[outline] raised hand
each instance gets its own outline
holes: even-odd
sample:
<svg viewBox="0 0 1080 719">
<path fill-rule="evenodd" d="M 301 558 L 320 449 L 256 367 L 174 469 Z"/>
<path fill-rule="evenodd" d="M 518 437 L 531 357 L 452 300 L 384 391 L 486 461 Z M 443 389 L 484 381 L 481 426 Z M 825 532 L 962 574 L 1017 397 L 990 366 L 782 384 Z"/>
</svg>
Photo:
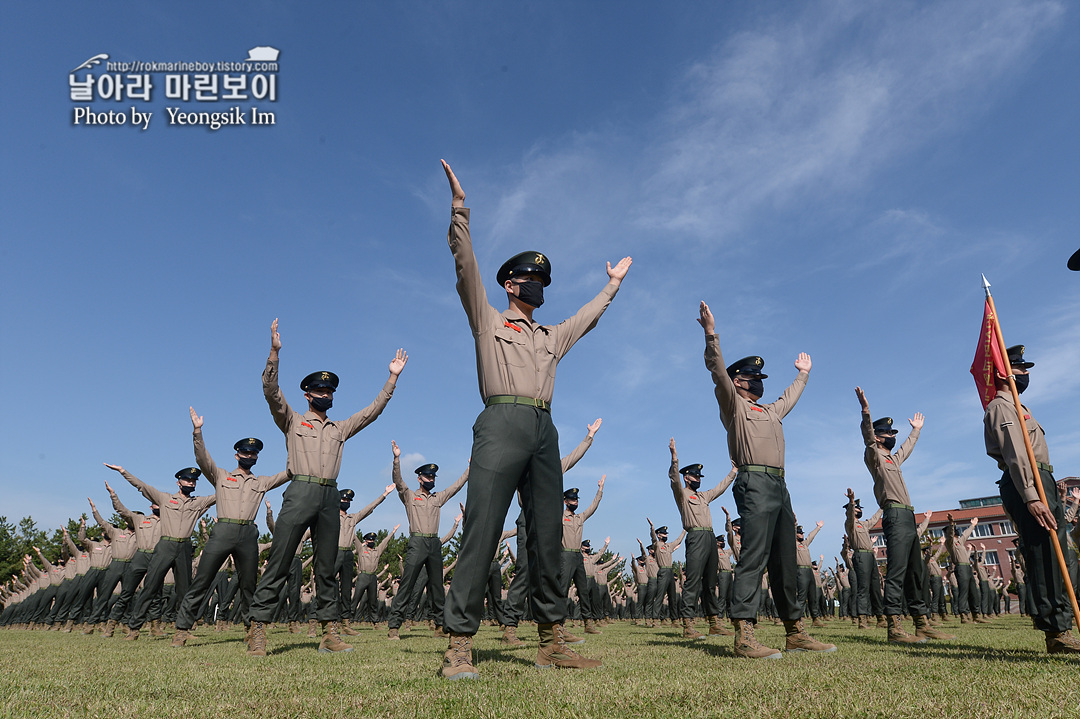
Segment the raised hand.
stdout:
<svg viewBox="0 0 1080 719">
<path fill-rule="evenodd" d="M 921 429 L 924 423 L 924 415 L 920 412 L 916 412 L 913 418 L 908 420 L 913 429 Z"/>
<path fill-rule="evenodd" d="M 271 326 L 271 352 L 279 352 L 282 345 L 280 335 L 278 331 L 278 318 L 275 318 Z"/>
<path fill-rule="evenodd" d="M 391 483 L 384 488 L 384 496 L 389 495 L 395 488 L 395 484 Z"/>
<path fill-rule="evenodd" d="M 598 418 L 591 424 L 587 425 L 588 433 L 588 438 L 593 438 L 600 427 L 602 423 L 602 418 Z"/>
<path fill-rule="evenodd" d="M 823 527 L 823 521 L 818 521 L 817 520 L 816 525 L 819 529 Z"/>
<path fill-rule="evenodd" d="M 607 474 L 603 475 L 602 476 L 598 482 L 598 488 L 602 490 L 606 481 L 606 475 Z"/>
<path fill-rule="evenodd" d="M 197 415 L 193 407 L 189 407 L 190 415 L 194 430 L 195 429 L 200 429 L 203 425 L 203 417 Z"/>
<path fill-rule="evenodd" d="M 401 373 L 407 362 L 408 358 L 404 349 L 398 349 L 394 359 L 390 362 L 389 367 L 390 374 L 396 377 Z"/>
<path fill-rule="evenodd" d="M 400 449 L 396 443 L 397 442 L 392 440 L 391 445 L 392 443 L 392 448 L 393 454 L 395 458 L 399 458 L 401 453 Z"/>
<path fill-rule="evenodd" d="M 863 413 L 869 413 L 869 406 L 864 392 L 857 386 L 855 390 L 857 397 L 860 403 L 861 409 Z"/>
<path fill-rule="evenodd" d="M 794 364 L 795 368 L 801 372 L 808 372 L 811 370 L 812 364 L 810 355 L 804 352 L 801 352 L 796 360 Z"/>
<path fill-rule="evenodd" d="M 849 501 L 852 502 L 854 501 L 855 497 L 853 490 L 851 488 L 847 488 L 846 493 L 846 495 Z"/>
<path fill-rule="evenodd" d="M 625 277 L 632 263 L 632 258 L 628 256 L 623 258 L 613 267 L 609 261 L 607 264 L 607 273 L 611 281 L 619 284 Z"/>
<path fill-rule="evenodd" d="M 708 305 L 702 300 L 699 306 L 699 316 L 697 320 L 702 327 L 706 335 L 710 335 L 715 334 L 715 319 Z"/>
<path fill-rule="evenodd" d="M 104 466 L 118 472 L 123 472 L 124 468 L 119 465 L 112 465 L 104 462 Z"/>
<path fill-rule="evenodd" d="M 445 160 L 440 160 L 448 180 L 452 194 L 452 207 L 464 207 L 465 194 L 456 176 L 449 165 Z"/>
<path fill-rule="evenodd" d="M 674 438 L 672 437 L 669 442 L 669 448 L 673 462 L 677 462 L 677 455 L 676 444 Z"/>
</svg>

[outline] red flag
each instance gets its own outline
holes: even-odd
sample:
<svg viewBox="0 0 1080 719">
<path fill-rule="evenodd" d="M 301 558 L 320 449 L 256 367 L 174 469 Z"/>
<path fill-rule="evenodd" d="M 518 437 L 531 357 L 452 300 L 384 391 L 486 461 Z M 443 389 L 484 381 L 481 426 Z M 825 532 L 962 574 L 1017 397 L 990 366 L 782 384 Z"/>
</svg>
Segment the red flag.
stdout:
<svg viewBox="0 0 1080 719">
<path fill-rule="evenodd" d="M 984 409 L 996 395 L 995 376 L 995 371 L 999 371 L 1003 374 L 1008 374 L 1005 364 L 1001 356 L 999 340 L 995 325 L 995 317 L 988 299 L 984 307 L 984 313 L 977 350 L 970 371 L 973 376 L 979 392 L 982 405 Z"/>
</svg>

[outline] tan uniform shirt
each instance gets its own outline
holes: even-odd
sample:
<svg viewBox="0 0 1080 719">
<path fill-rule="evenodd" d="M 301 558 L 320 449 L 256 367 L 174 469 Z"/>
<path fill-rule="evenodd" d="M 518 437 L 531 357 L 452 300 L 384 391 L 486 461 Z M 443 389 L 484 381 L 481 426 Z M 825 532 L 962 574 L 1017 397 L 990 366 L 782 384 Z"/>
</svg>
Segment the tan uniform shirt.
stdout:
<svg viewBox="0 0 1080 719">
<path fill-rule="evenodd" d="M 746 399 L 737 394 L 735 386 L 727 374 L 717 335 L 706 336 L 705 363 L 713 379 L 722 422 L 727 431 L 729 455 L 737 466 L 752 465 L 764 465 L 784 469 L 785 449 L 782 420 L 792 409 L 802 394 L 808 379 L 808 373 L 800 371 L 796 378 L 777 401 L 767 405 L 761 405 Z"/>
<path fill-rule="evenodd" d="M 416 533 L 433 535 L 438 533 L 441 507 L 453 497 L 463 487 L 469 476 L 468 467 L 457 481 L 442 491 L 431 493 L 422 488 L 411 490 L 402 477 L 400 469 L 400 458 L 395 457 L 393 465 L 393 481 L 406 511 L 409 524 L 410 533 Z"/>
<path fill-rule="evenodd" d="M 718 554 L 718 571 L 732 571 L 732 563 L 731 559 L 732 555 L 731 551 L 726 547 L 721 549 L 718 546 L 717 550 Z"/>
<path fill-rule="evenodd" d="M 681 516 L 683 527 L 688 530 L 698 527 L 713 529 L 709 503 L 720 496 L 737 473 L 734 469 L 716 486 L 709 490 L 700 490 L 694 491 L 684 486 L 677 463 L 673 461 L 669 469 L 669 477 L 673 494 Z"/>
<path fill-rule="evenodd" d="M 734 527 L 729 516 L 725 522 L 725 531 L 727 535 L 729 548 L 736 562 L 739 560 L 741 549 L 741 537 L 734 532 Z"/>
<path fill-rule="evenodd" d="M 658 575 L 659 566 L 654 556 L 649 555 L 646 559 L 646 570 L 647 578 L 656 578 Z"/>
<path fill-rule="evenodd" d="M 387 495 L 381 493 L 378 498 L 358 512 L 352 513 L 340 512 L 340 524 L 338 545 L 339 549 L 351 549 L 356 538 L 356 532 L 355 528 L 358 523 L 369 515 L 383 502 Z"/>
<path fill-rule="evenodd" d="M 512 309 L 500 312 L 489 304 L 471 242 L 468 208 L 453 208 L 448 233 L 448 243 L 455 259 L 458 292 L 474 335 L 480 395 L 483 400 L 495 395 L 511 395 L 552 401 L 557 364 L 575 343 L 595 326 L 617 292 L 618 287 L 610 283 L 592 300 L 571 317 L 555 326 L 543 325 L 527 320 Z"/>
<path fill-rule="evenodd" d="M 161 535 L 161 525 L 159 517 L 152 514 L 148 515 L 132 511 L 125 507 L 115 493 L 111 495 L 114 508 L 118 513 L 129 521 L 134 529 L 137 550 L 153 551 Z"/>
<path fill-rule="evenodd" d="M 816 536 L 821 527 L 815 527 L 805 538 L 803 542 L 797 542 L 796 546 L 797 552 L 797 565 L 804 567 L 812 567 L 812 557 L 808 548 Z"/>
<path fill-rule="evenodd" d="M 268 359 L 262 378 L 264 394 L 275 423 L 285 435 L 287 454 L 287 469 L 290 474 L 316 477 L 336 481 L 339 473 L 344 442 L 375 420 L 381 413 L 393 394 L 395 384 L 387 380 L 374 401 L 367 407 L 343 421 L 321 420 L 312 410 L 300 415 L 290 407 L 278 385 L 278 361 Z"/>
<path fill-rule="evenodd" d="M 63 540 L 69 551 L 73 559 L 67 564 L 74 564 L 75 569 L 74 571 L 76 575 L 84 575 L 90 567 L 90 557 L 89 552 L 80 550 L 66 533 Z"/>
<path fill-rule="evenodd" d="M 196 497 L 189 497 L 180 492 L 168 494 L 150 486 L 124 469 L 122 474 L 145 498 L 159 506 L 162 536 L 180 539 L 189 539 L 199 518 L 212 506 L 216 503 L 216 497 L 212 495 Z"/>
<path fill-rule="evenodd" d="M 594 514 L 602 498 L 602 489 L 599 487 L 590 506 L 582 514 L 572 513 L 568 509 L 564 509 L 562 528 L 562 549 L 567 550 L 579 550 L 583 536 L 583 523 Z"/>
<path fill-rule="evenodd" d="M 286 470 L 270 476 L 256 476 L 246 470 L 238 467 L 229 473 L 218 467 L 206 449 L 201 429 L 194 429 L 193 434 L 193 442 L 196 461 L 204 476 L 215 488 L 218 518 L 253 521 L 262 505 L 265 493 L 287 482 L 290 477 Z"/>
<path fill-rule="evenodd" d="M 910 506 L 911 502 L 900 467 L 910 454 L 920 434 L 920 428 L 913 428 L 898 450 L 893 455 L 876 443 L 869 413 L 862 413 L 861 430 L 865 442 L 864 461 L 873 478 L 875 496 L 880 507 L 885 508 L 888 504 L 893 503 Z"/>
<path fill-rule="evenodd" d="M 641 565 L 635 560 L 631 562 L 634 579 L 637 584 L 646 584 L 648 580 L 648 573 L 645 567 Z"/>
<path fill-rule="evenodd" d="M 847 517 L 845 526 L 852 548 L 856 550 L 873 551 L 873 543 L 869 533 L 869 529 L 878 523 L 882 515 L 880 508 L 869 520 L 856 520 L 853 506 L 847 508 Z"/>
<path fill-rule="evenodd" d="M 956 538 L 954 525 L 950 524 L 944 528 L 944 535 L 946 538 L 946 547 L 950 555 L 950 559 L 953 565 L 962 564 L 970 564 L 970 552 L 967 547 L 967 542 L 974 530 L 974 526 L 970 525 L 963 533 L 959 539 Z"/>
<path fill-rule="evenodd" d="M 984 418 L 984 436 L 986 453 L 997 461 L 999 468 L 1009 470 L 1014 486 L 1025 502 L 1039 501 L 1039 496 L 1035 484 L 1035 477 L 1029 464 L 1022 432 L 1010 391 L 999 391 L 996 397 L 988 404 Z M 1029 410 L 1021 404 L 1025 413 L 1024 422 L 1036 461 L 1049 465 L 1050 461 L 1044 432 L 1041 426 L 1031 415 Z"/>
<path fill-rule="evenodd" d="M 358 572 L 362 573 L 375 574 L 378 570 L 378 564 L 382 555 L 393 535 L 387 534 L 383 541 L 378 544 L 373 548 L 368 548 L 365 543 L 358 538 L 354 538 L 354 548 L 358 563 Z"/>
<path fill-rule="evenodd" d="M 660 568 L 670 568 L 672 565 L 672 554 L 679 548 L 686 534 L 684 529 L 675 542 L 661 542 L 653 528 L 651 528 L 650 533 L 653 544 L 657 562 Z"/>
<path fill-rule="evenodd" d="M 944 546 L 938 546 L 931 554 L 927 564 L 928 572 L 931 577 L 942 577 L 943 573 L 938 560 L 945 552 L 946 550 Z"/>
<path fill-rule="evenodd" d="M 92 511 L 95 520 L 110 539 L 110 544 L 113 560 L 130 560 L 134 555 L 137 549 L 137 540 L 134 532 L 121 530 L 105 520 L 94 507 Z"/>
</svg>

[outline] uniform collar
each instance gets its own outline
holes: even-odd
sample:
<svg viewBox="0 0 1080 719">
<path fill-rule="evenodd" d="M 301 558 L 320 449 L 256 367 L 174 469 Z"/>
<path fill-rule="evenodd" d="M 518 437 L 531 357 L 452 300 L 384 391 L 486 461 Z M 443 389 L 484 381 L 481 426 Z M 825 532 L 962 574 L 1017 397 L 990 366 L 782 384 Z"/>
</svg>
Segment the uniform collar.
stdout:
<svg viewBox="0 0 1080 719">
<path fill-rule="evenodd" d="M 308 423 L 317 422 L 321 424 L 330 425 L 334 424 L 333 420 L 328 417 L 324 422 L 314 411 L 309 409 L 309 410 L 301 415 L 302 419 Z"/>
</svg>

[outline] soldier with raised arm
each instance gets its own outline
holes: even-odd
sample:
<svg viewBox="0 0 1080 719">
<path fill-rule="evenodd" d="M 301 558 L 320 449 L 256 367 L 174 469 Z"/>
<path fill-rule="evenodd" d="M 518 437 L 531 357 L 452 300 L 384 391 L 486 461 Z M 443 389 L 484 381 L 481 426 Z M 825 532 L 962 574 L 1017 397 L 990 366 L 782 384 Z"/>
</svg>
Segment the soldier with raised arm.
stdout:
<svg viewBox="0 0 1080 719">
<path fill-rule="evenodd" d="M 817 642 L 804 630 L 797 598 L 797 566 L 795 544 L 795 518 L 785 480 L 785 447 L 782 420 L 791 411 L 803 392 L 812 364 L 809 354 L 800 353 L 794 363 L 799 374 L 776 402 L 764 406 L 758 402 L 763 397 L 764 361 L 760 356 L 744 357 L 725 368 L 713 314 L 704 300 L 699 306 L 699 322 L 705 333 L 705 364 L 713 380 L 722 423 L 727 432 L 728 452 L 738 471 L 732 491 L 742 520 L 740 560 L 735 570 L 731 616 L 736 627 L 735 650 L 737 655 L 750 658 L 780 658 L 782 653 L 759 644 L 754 635 L 762 578 L 768 567 L 773 598 L 786 630 L 786 650 L 835 652 L 835 645 Z"/>
<path fill-rule="evenodd" d="M 400 447 L 392 441 L 393 461 L 392 478 L 408 517 L 410 533 L 398 594 L 394 595 L 388 626 L 388 639 L 399 639 L 399 629 L 421 569 L 427 568 L 427 589 L 435 617 L 435 637 L 446 638 L 442 628 L 445 596 L 443 586 L 443 563 L 439 530 L 441 509 L 468 481 L 470 473 L 468 467 L 457 481 L 441 492 L 434 491 L 438 468 L 437 464 L 427 463 L 415 469 L 419 488 L 413 492 L 402 477 L 400 466 Z"/>
<path fill-rule="evenodd" d="M 657 582 L 653 597 L 653 614 L 662 623 L 663 602 L 666 597 L 668 601 L 668 616 L 673 626 L 676 618 L 681 616 L 676 585 L 673 568 L 673 554 L 680 546 L 687 533 L 684 529 L 673 543 L 668 542 L 668 529 L 666 525 L 656 528 L 651 520 L 647 517 L 650 528 L 651 545 L 653 549 L 657 564 Z"/>
<path fill-rule="evenodd" d="M 584 562 L 581 551 L 584 524 L 596 511 L 602 498 L 606 474 L 598 482 L 598 489 L 590 505 L 581 514 L 577 513 L 579 502 L 579 488 L 567 489 L 563 494 L 564 507 L 562 533 L 562 568 L 560 574 L 562 592 L 567 598 L 567 614 L 571 608 L 568 594 L 571 583 L 576 587 L 583 621 L 586 633 L 597 633 L 595 627 L 595 613 L 585 571 Z M 562 626 L 561 630 L 567 643 L 581 643 L 580 639 L 571 634 Z"/>
<path fill-rule="evenodd" d="M 357 574 L 353 596 L 352 616 L 359 621 L 366 615 L 374 626 L 377 620 L 376 612 L 379 596 L 377 574 L 381 557 L 389 542 L 400 527 L 399 523 L 389 531 L 382 541 L 377 543 L 377 534 L 373 532 L 364 533 L 362 540 L 354 536 L 354 548 L 357 559 Z"/>
<path fill-rule="evenodd" d="M 98 589 L 98 595 L 91 620 L 92 624 L 106 622 L 104 629 L 110 636 L 115 627 L 115 620 L 111 625 L 106 621 L 109 611 L 109 602 L 117 585 L 121 583 L 137 551 L 138 544 L 134 531 L 117 527 L 104 519 L 99 513 L 93 501 L 88 497 L 94 519 L 110 539 L 110 561 Z"/>
<path fill-rule="evenodd" d="M 340 528 L 340 498 L 337 482 L 345 442 L 377 419 L 391 398 L 399 376 L 408 359 L 404 349 L 398 349 L 389 366 L 389 376 L 373 402 L 368 406 L 344 420 L 331 420 L 328 416 L 339 381 L 335 373 L 324 371 L 310 373 L 299 384 L 309 408 L 302 414 L 294 410 L 285 399 L 278 382 L 279 354 L 282 345 L 276 318 L 271 327 L 271 350 L 262 376 L 263 392 L 275 423 L 285 436 L 287 467 L 291 480 L 285 492 L 266 569 L 256 589 L 251 610 L 252 628 L 249 655 L 266 656 L 265 625 L 273 619 L 282 589 L 289 576 L 294 554 L 306 532 L 311 531 L 314 554 L 313 572 L 316 588 L 314 614 L 324 630 L 319 652 L 351 651 L 352 647 L 341 640 L 338 629 L 341 612 L 334 572 Z"/>
<path fill-rule="evenodd" d="M 709 504 L 725 492 L 734 480 L 737 472 L 734 468 L 712 489 L 701 491 L 700 484 L 703 477 L 703 464 L 691 464 L 679 469 L 675 441 L 672 437 L 669 443 L 671 458 L 669 470 L 670 486 L 686 532 L 685 575 L 682 609 L 683 638 L 699 639 L 704 637 L 694 628 L 694 613 L 700 596 L 711 635 L 724 635 L 719 620 L 720 608 L 717 590 L 719 563 Z"/>
<path fill-rule="evenodd" d="M 974 576 L 968 546 L 968 541 L 978 523 L 978 517 L 972 517 L 969 525 L 962 534 L 958 536 L 953 516 L 950 512 L 947 516 L 948 522 L 944 529 L 945 546 L 949 554 L 958 589 L 954 596 L 954 613 L 959 613 L 962 625 L 977 619 L 979 605 L 974 589 Z M 967 618 L 970 612 L 971 618 Z"/>
<path fill-rule="evenodd" d="M 107 464 L 105 466 L 118 472 L 148 500 L 160 508 L 161 533 L 143 580 L 143 589 L 136 598 L 134 610 L 128 622 L 129 632 L 128 639 L 137 639 L 153 603 L 161 597 L 166 575 L 173 568 L 176 590 L 181 597 L 190 586 L 192 555 L 191 535 L 198 520 L 217 501 L 215 495 L 195 497 L 193 493 L 201 471 L 196 467 L 187 467 L 176 472 L 178 491 L 170 494 L 150 486 L 120 466 Z"/>
<path fill-rule="evenodd" d="M 221 567 L 229 556 L 233 559 L 238 582 L 239 606 L 250 607 L 257 580 L 259 549 L 255 517 L 260 509 L 265 493 L 283 484 L 290 478 L 286 470 L 267 476 L 256 476 L 250 471 L 257 461 L 264 442 L 253 437 L 238 440 L 233 447 L 237 464 L 235 469 L 228 471 L 216 465 L 205 445 L 202 429 L 205 420 L 189 407 L 193 430 L 192 438 L 195 457 L 203 475 L 215 488 L 217 519 L 201 553 L 197 574 L 189 590 L 181 598 L 172 647 L 183 647 Z M 250 627 L 250 619 L 246 615 L 242 618 L 245 625 Z"/>
<path fill-rule="evenodd" d="M 338 539 L 338 551 L 335 563 L 335 571 L 339 584 L 339 600 L 342 618 L 341 633 L 351 636 L 359 634 L 350 627 L 354 605 L 353 598 L 354 572 L 356 565 L 356 556 L 353 551 L 356 535 L 356 525 L 374 511 L 394 489 L 394 484 L 386 485 L 383 493 L 360 511 L 353 513 L 348 511 L 355 496 L 353 489 L 343 489 L 339 491 L 341 521 Z"/>
<path fill-rule="evenodd" d="M 501 266 L 496 278 L 509 306 L 501 312 L 490 305 L 473 250 L 464 191 L 448 164 L 442 162 L 453 196 L 448 242 L 455 261 L 458 292 L 475 341 L 479 388 L 485 407 L 474 426 L 471 479 L 459 561 L 448 596 L 445 621 L 451 637 L 440 674 L 447 678 L 478 678 L 472 657 L 472 641 L 482 616 L 488 564 L 495 551 L 514 491 L 520 491 L 529 535 L 528 558 L 533 614 L 538 623 L 540 645 L 536 663 L 540 666 L 586 667 L 599 665 L 595 660 L 585 660 L 563 642 L 561 623 L 565 617 L 566 597 L 560 592 L 560 499 L 563 490 L 558 435 L 550 413 L 557 364 L 578 340 L 594 327 L 618 291 L 632 261 L 628 256 L 607 270 L 609 281 L 599 294 L 575 314 L 558 325 L 540 325 L 532 315 L 543 302 L 544 287 L 551 282 L 551 263 L 543 253 L 527 252 L 516 255 Z"/>
<path fill-rule="evenodd" d="M 929 575 L 921 554 L 921 546 L 912 503 L 900 468 L 913 451 L 924 423 L 924 416 L 918 412 L 909 421 L 912 430 L 901 446 L 894 452 L 898 431 L 894 429 L 892 417 L 884 417 L 872 422 L 867 398 L 860 386 L 855 389 L 861 410 L 860 428 L 865 447 L 864 462 L 873 479 L 875 497 L 884 520 L 882 526 L 886 543 L 887 559 L 883 609 L 888 625 L 887 642 L 900 644 L 919 643 L 931 639 L 955 639 L 950 635 L 939 632 L 930 625 L 925 599 L 929 585 Z M 915 624 L 914 637 L 904 630 L 901 622 L 905 602 Z M 849 500 L 855 497 L 848 489 Z"/>
</svg>

